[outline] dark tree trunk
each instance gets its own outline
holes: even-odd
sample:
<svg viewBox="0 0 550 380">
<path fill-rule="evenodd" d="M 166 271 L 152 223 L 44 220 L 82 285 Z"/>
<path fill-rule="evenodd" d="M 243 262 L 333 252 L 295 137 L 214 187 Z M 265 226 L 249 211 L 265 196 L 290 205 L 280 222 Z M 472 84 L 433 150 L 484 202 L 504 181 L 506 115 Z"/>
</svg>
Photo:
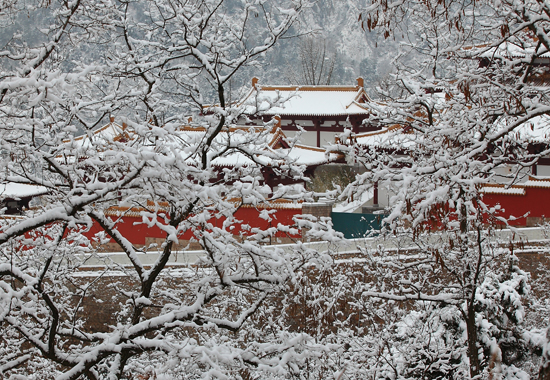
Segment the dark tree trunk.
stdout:
<svg viewBox="0 0 550 380">
<path fill-rule="evenodd" d="M 542 362 L 539 373 L 538 380 L 550 380 L 550 351 L 549 353 L 550 347 L 550 328 L 549 326 L 546 332 L 546 345 L 542 359 Z"/>
<path fill-rule="evenodd" d="M 550 380 L 550 362 L 547 357 L 545 362 L 541 367 L 539 373 L 538 380 Z"/>
<path fill-rule="evenodd" d="M 468 355 L 470 362 L 470 374 L 471 378 L 474 378 L 480 374 L 480 369 L 479 352 L 477 344 L 477 329 L 475 321 L 475 312 L 473 303 L 469 303 L 468 307 L 466 323 L 467 327 L 468 347 Z"/>
</svg>

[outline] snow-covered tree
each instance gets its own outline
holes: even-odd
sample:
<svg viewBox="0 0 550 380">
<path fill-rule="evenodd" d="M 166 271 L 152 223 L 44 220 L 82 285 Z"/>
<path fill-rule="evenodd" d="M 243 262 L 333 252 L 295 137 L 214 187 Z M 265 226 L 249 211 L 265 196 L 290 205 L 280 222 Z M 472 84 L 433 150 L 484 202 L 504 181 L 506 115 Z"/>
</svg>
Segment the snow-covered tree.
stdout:
<svg viewBox="0 0 550 380">
<path fill-rule="evenodd" d="M 509 185 L 525 179 L 539 159 L 549 154 L 548 145 L 531 143 L 532 134 L 544 136 L 548 130 L 547 116 L 550 112 L 549 87 L 544 84 L 550 69 L 547 56 L 550 48 L 549 19 L 550 4 L 545 1 L 376 1 L 371 1 L 359 18 L 365 30 L 378 30 L 384 38 L 398 38 L 403 48 L 395 57 L 396 69 L 392 77 L 396 89 L 386 88 L 385 105 L 373 105 L 381 123 L 392 127 L 373 144 L 343 137 L 351 146 L 339 146 L 367 169 L 343 194 L 349 197 L 377 185 L 391 193 L 385 230 L 402 241 L 405 246 L 416 247 L 415 255 L 404 262 L 392 260 L 379 275 L 380 285 L 368 284 L 363 295 L 399 301 L 416 300 L 445 306 L 454 305 L 453 314 L 463 332 L 467 355 L 460 359 L 470 373 L 446 372 L 448 378 L 497 377 L 496 363 L 504 363 L 506 373 L 513 379 L 512 363 L 504 352 L 511 347 L 525 345 L 515 327 L 521 328 L 520 307 L 526 279 L 515 263 L 513 252 L 506 247 L 507 242 L 494 238 L 494 223 L 505 223 L 496 209 L 484 204 L 480 189 L 484 184 L 498 182 Z M 414 325 L 432 320 L 425 312 L 422 317 L 408 316 L 408 321 Z M 418 353 L 427 354 L 426 346 L 417 345 Z M 448 354 L 454 351 L 453 346 L 447 346 Z"/>
<path fill-rule="evenodd" d="M 282 174 L 300 179 L 301 167 L 295 167 L 281 154 L 266 148 L 272 137 L 269 123 L 264 129 L 228 128 L 241 111 L 230 99 L 229 82 L 241 68 L 259 65 L 265 53 L 287 32 L 307 3 L 301 0 L 228 2 L 221 0 L 100 1 L 12 1 L 0 4 L 1 47 L 0 52 L 0 139 L 2 166 L 1 185 L 38 185 L 45 190 L 40 202 L 20 216 L 0 218 L 0 376 L 6 378 L 65 379 L 90 378 L 255 378 L 248 370 L 283 376 L 322 349 L 307 336 L 279 322 L 277 305 L 289 285 L 299 283 L 300 269 L 324 261 L 316 252 L 297 246 L 292 253 L 276 247 L 268 249 L 261 243 L 277 232 L 296 235 L 296 229 L 277 223 L 276 215 L 265 211 L 261 216 L 273 221 L 271 228 L 234 234 L 236 210 L 243 205 L 257 205 L 289 195 L 307 199 L 300 189 L 281 186 L 275 194 L 263 184 L 262 165 Z M 139 213 L 143 224 L 163 231 L 166 239 L 157 247 L 134 247 L 110 211 Z M 206 253 L 193 267 L 170 270 L 166 267 L 182 234 L 190 232 Z M 97 251 L 110 237 L 120 246 L 131 268 L 112 263 Z M 96 329 L 84 311 L 114 307 L 115 323 Z M 105 271 L 97 276 L 85 277 L 79 269 L 89 259 L 104 260 Z M 222 168 L 214 166 L 216 161 L 238 156 L 237 164 Z M 114 116 L 121 126 L 112 123 L 105 133 L 94 133 Z M 89 230 L 98 226 L 104 231 L 87 240 Z M 318 232 L 317 226 L 302 220 L 310 234 Z M 149 252 L 156 251 L 153 262 L 143 264 Z M 183 127 L 192 122 L 192 132 Z M 113 276 L 115 268 L 123 277 Z"/>
</svg>

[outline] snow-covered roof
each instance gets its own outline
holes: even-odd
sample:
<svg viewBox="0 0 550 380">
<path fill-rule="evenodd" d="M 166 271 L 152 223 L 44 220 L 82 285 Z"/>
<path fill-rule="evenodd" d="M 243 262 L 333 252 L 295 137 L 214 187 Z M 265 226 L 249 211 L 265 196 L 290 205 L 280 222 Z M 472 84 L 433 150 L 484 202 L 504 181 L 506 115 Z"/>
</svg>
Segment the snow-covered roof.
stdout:
<svg viewBox="0 0 550 380">
<path fill-rule="evenodd" d="M 496 47 L 492 48 L 480 55 L 483 57 L 491 58 L 493 57 L 516 58 L 522 58 L 527 56 L 531 56 L 535 51 L 536 43 L 531 43 L 532 47 L 526 46 L 520 46 L 511 42 L 505 42 Z M 550 52 L 542 54 L 538 57 L 545 58 L 550 58 Z"/>
<path fill-rule="evenodd" d="M 279 115 L 326 116 L 351 115 L 366 115 L 371 112 L 365 104 L 371 101 L 361 84 L 362 80 L 358 79 L 358 86 L 274 86 L 260 85 L 255 82 L 253 87 L 239 104 L 244 106 L 245 114 Z"/>
<path fill-rule="evenodd" d="M 527 187 L 536 188 L 550 188 L 550 177 L 546 177 L 536 176 L 538 177 L 529 176 L 529 180 L 524 183 L 523 186 Z"/>
<path fill-rule="evenodd" d="M 113 142 L 120 141 L 124 139 L 130 139 L 131 131 L 124 123 L 122 126 L 112 121 L 111 122 L 100 128 L 94 131 L 89 132 L 80 136 L 74 138 L 74 143 L 78 145 L 81 148 L 88 148 L 91 144 L 91 140 L 99 140 L 107 142 Z M 64 142 L 68 142 L 71 140 L 67 140 Z"/>
<path fill-rule="evenodd" d="M 529 178 L 526 182 L 511 186 L 507 186 L 502 184 L 485 184 L 480 188 L 480 192 L 487 194 L 495 194 L 518 195 L 526 195 L 526 188 L 550 188 L 550 177 L 535 176 L 529 176 Z"/>
<path fill-rule="evenodd" d="M 284 199 L 280 199 L 262 202 L 257 204 L 240 204 L 243 200 L 239 198 L 229 199 L 228 201 L 238 205 L 242 208 L 266 209 L 270 210 L 275 209 L 302 209 L 303 202 L 299 201 L 293 201 Z M 151 205 L 151 210 L 141 207 L 129 207 L 113 206 L 105 210 L 105 215 L 119 217 L 124 216 L 128 217 L 141 218 L 143 212 L 148 212 L 157 208 Z M 160 211 L 167 212 L 166 204 L 161 204 L 156 207 L 160 207 Z"/>
<path fill-rule="evenodd" d="M 226 153 L 213 159 L 212 164 L 219 167 L 227 167 L 249 165 L 255 161 L 265 165 L 273 165 L 285 162 L 301 165 L 312 166 L 334 161 L 340 158 L 336 153 L 326 154 L 325 149 L 302 145 L 288 146 L 284 133 L 279 127 L 275 127 L 270 130 L 261 124 L 256 126 L 242 126 L 226 127 L 216 137 L 212 143 L 212 148 L 222 151 L 232 147 Z M 83 147 L 93 139 L 97 138 L 106 141 L 120 141 L 124 139 L 131 139 L 132 132 L 130 128 L 122 127 L 112 122 L 90 135 L 81 136 L 74 139 L 76 143 L 81 143 Z M 207 129 L 199 126 L 182 126 L 175 130 L 181 144 L 191 147 L 200 143 L 207 134 Z M 241 147 L 247 153 L 240 151 Z M 254 155 L 254 161 L 250 156 Z"/>
<path fill-rule="evenodd" d="M 400 125 L 394 125 L 377 131 L 367 132 L 351 136 L 358 145 L 398 149 L 406 149 L 412 147 L 419 136 L 408 132 Z M 541 115 L 533 118 L 513 130 L 509 135 L 518 140 L 525 140 L 531 143 L 543 143 L 550 144 L 550 115 Z M 506 120 L 499 120 L 495 125 L 495 132 L 503 128 L 507 128 Z"/>
<path fill-rule="evenodd" d="M 290 160 L 296 164 L 310 166 L 323 164 L 335 161 L 339 158 L 338 154 L 334 153 L 329 153 L 327 154 L 325 149 L 302 145 L 296 145 L 288 150 L 288 156 Z"/>
<path fill-rule="evenodd" d="M 45 194 L 49 191 L 46 187 L 35 185 L 15 183 L 10 182 L 5 184 L 0 184 L 0 198 L 20 198 L 36 196 Z"/>
<path fill-rule="evenodd" d="M 216 137 L 213 142 L 215 144 L 222 144 L 225 146 L 233 146 L 241 144 L 247 144 L 256 146 L 273 148 L 279 143 L 286 138 L 283 131 L 278 127 L 268 129 L 262 125 L 254 126 L 243 126 L 225 127 Z M 190 144 L 194 144 L 206 137 L 207 130 L 203 127 L 183 126 L 178 128 L 176 133 L 182 141 Z"/>
<path fill-rule="evenodd" d="M 481 193 L 490 194 L 497 194 L 518 195 L 525 195 L 525 188 L 523 187 L 515 186 L 507 188 L 505 186 L 489 185 L 485 185 L 487 186 L 483 186 L 480 190 Z"/>
<path fill-rule="evenodd" d="M 251 165 L 254 164 L 254 160 L 244 154 L 240 152 L 236 152 L 228 154 L 218 157 L 211 161 L 213 165 L 219 167 L 231 167 Z"/>
<path fill-rule="evenodd" d="M 326 153 L 326 149 L 302 145 L 296 145 L 290 148 L 282 148 L 274 150 L 268 149 L 265 150 L 266 155 L 256 155 L 256 161 L 264 165 L 276 165 L 279 163 L 291 163 L 296 165 L 314 166 L 336 161 L 341 157 L 336 153 Z M 253 164 L 253 159 L 240 152 L 234 152 L 230 154 L 215 158 L 212 162 L 214 166 L 239 166 Z"/>
<path fill-rule="evenodd" d="M 269 152 L 277 147 L 285 138 L 284 134 L 278 127 L 268 131 L 264 126 L 247 126 L 245 127 L 235 127 L 225 128 L 216 137 L 212 143 L 212 150 L 217 149 L 221 151 L 228 150 L 223 155 L 216 157 L 212 160 L 212 165 L 220 167 L 225 166 L 225 167 L 249 165 L 255 163 L 251 156 L 255 156 L 256 161 L 267 164 L 271 160 L 267 157 L 260 156 L 260 153 Z M 178 129 L 177 133 L 182 142 L 191 146 L 195 145 L 205 138 L 207 130 L 201 127 L 182 127 Z M 242 149 L 247 153 L 239 150 Z"/>
<path fill-rule="evenodd" d="M 335 161 L 340 157 L 335 153 L 326 154 L 326 149 L 297 144 L 291 147 L 287 147 L 281 146 L 280 142 L 285 141 L 286 137 L 281 129 L 277 127 L 270 131 L 266 131 L 263 126 L 248 126 L 244 127 L 236 127 L 228 128 L 217 136 L 215 143 L 225 147 L 230 145 L 237 148 L 241 145 L 256 152 L 255 157 L 255 161 L 265 165 L 275 165 L 283 162 L 292 163 L 296 165 L 301 165 L 312 166 Z M 240 166 L 253 164 L 254 160 L 248 155 L 235 149 L 212 160 L 212 165 L 220 167 Z M 182 140 L 191 143 L 203 138 L 206 132 L 205 128 L 199 129 L 187 127 L 182 129 L 178 132 Z M 257 133 L 257 138 L 250 139 L 255 136 Z M 249 134 L 252 130 L 253 134 Z"/>
<path fill-rule="evenodd" d="M 414 144 L 415 135 L 412 133 L 407 133 L 401 125 L 393 125 L 377 131 L 369 132 L 358 134 L 353 137 L 358 145 L 373 147 L 399 149 L 404 149 L 410 147 Z"/>
<path fill-rule="evenodd" d="M 240 206 L 245 208 L 264 209 L 302 209 L 303 203 L 302 201 L 294 201 L 283 199 L 278 199 L 276 200 L 263 202 L 254 205 L 250 204 L 244 204 Z M 242 201 L 239 199 L 237 200 L 232 200 L 236 203 L 240 203 Z"/>
</svg>

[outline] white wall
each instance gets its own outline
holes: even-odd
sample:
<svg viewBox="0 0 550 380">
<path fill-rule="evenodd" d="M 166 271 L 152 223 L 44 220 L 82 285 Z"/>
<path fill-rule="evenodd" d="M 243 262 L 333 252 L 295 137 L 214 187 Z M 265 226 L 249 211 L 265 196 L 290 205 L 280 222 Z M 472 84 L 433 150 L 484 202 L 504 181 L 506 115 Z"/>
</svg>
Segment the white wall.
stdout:
<svg viewBox="0 0 550 380">
<path fill-rule="evenodd" d="M 550 176 L 550 166 L 544 165 L 539 165 L 537 168 L 537 176 Z"/>
</svg>

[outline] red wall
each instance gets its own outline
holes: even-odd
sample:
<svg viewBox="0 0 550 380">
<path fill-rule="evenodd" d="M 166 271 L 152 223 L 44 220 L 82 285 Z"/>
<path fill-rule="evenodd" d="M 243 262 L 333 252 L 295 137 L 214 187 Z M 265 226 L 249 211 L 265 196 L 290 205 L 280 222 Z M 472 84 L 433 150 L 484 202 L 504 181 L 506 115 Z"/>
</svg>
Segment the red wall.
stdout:
<svg viewBox="0 0 550 380">
<path fill-rule="evenodd" d="M 259 217 L 260 211 L 253 208 L 240 208 L 235 214 L 236 218 L 243 223 L 236 224 L 232 231 L 234 235 L 238 235 L 242 232 L 245 236 L 253 234 L 249 230 L 243 231 L 242 224 L 248 225 L 252 228 L 258 228 L 265 230 L 270 227 L 276 227 L 279 223 L 288 226 L 294 226 L 293 216 L 301 214 L 301 209 L 279 209 L 274 214 L 270 214 L 272 221 L 268 221 Z M 156 226 L 150 227 L 143 223 L 141 217 L 131 217 L 127 216 L 120 218 L 117 228 L 120 233 L 134 244 L 138 245 L 142 245 L 146 244 L 146 238 L 158 238 L 165 239 L 166 233 Z M 91 229 L 83 234 L 90 239 L 97 233 L 103 230 L 96 222 Z M 216 227 L 221 227 L 225 219 L 223 218 L 213 218 L 208 221 Z M 188 231 L 178 238 L 184 240 L 190 240 L 192 237 L 192 231 Z M 277 232 L 274 237 L 286 237 L 287 235 L 283 232 Z M 301 235 L 295 233 L 292 237 L 296 238 Z M 115 216 L 110 218 L 114 220 Z"/>
<path fill-rule="evenodd" d="M 496 215 L 508 218 L 512 215 L 518 219 L 509 222 L 510 225 L 521 226 L 527 225 L 527 218 L 522 216 L 528 213 L 527 217 L 541 218 L 543 217 L 550 218 L 550 188 L 541 188 L 525 187 L 525 195 L 495 194 L 485 194 L 482 201 L 491 206 L 500 205 L 504 210 Z"/>
</svg>

